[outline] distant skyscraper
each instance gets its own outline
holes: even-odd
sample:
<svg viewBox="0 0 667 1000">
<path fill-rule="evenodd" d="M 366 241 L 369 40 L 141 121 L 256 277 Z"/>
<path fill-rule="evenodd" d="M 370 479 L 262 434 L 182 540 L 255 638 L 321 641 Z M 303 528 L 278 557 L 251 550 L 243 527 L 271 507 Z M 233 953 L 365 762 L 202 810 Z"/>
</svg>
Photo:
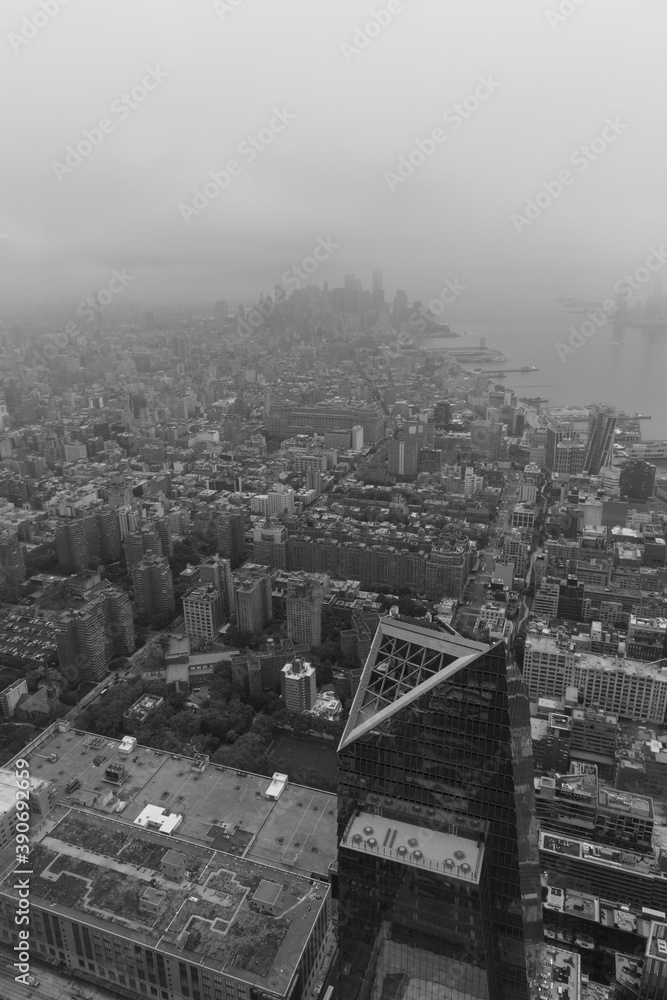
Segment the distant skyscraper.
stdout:
<svg viewBox="0 0 667 1000">
<path fill-rule="evenodd" d="M 538 995 L 534 976 L 538 947 L 543 941 L 542 910 L 534 797 L 529 704 L 521 676 L 502 643 L 492 646 L 385 618 L 380 622 L 354 700 L 339 750 L 339 903 L 340 995 L 347 1000 L 381 996 L 448 997 L 486 997 L 490 1000 L 531 1000 Z"/>
<path fill-rule="evenodd" d="M 609 464 L 613 453 L 614 434 L 616 426 L 616 413 L 614 409 L 600 404 L 590 407 L 588 433 L 583 469 L 596 476 L 602 467 Z"/>
<path fill-rule="evenodd" d="M 408 316 L 408 300 L 406 292 L 403 290 L 398 290 L 394 296 L 392 313 L 394 322 L 396 323 L 400 323 L 406 320 Z"/>
<path fill-rule="evenodd" d="M 374 309 L 380 308 L 384 303 L 383 277 L 381 269 L 375 269 L 372 274 L 372 290 L 371 294 L 372 298 L 372 305 Z"/>
</svg>

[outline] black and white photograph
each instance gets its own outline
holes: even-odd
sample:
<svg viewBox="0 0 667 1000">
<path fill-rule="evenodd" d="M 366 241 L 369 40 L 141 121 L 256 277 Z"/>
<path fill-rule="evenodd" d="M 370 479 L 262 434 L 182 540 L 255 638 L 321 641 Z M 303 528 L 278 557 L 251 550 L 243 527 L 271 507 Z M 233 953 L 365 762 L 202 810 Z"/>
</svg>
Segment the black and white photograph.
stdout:
<svg viewBox="0 0 667 1000">
<path fill-rule="evenodd" d="M 666 3 L 652 0 L 2 0 L 0 21 L 0 1000 L 667 1000 L 667 270 Z"/>
</svg>

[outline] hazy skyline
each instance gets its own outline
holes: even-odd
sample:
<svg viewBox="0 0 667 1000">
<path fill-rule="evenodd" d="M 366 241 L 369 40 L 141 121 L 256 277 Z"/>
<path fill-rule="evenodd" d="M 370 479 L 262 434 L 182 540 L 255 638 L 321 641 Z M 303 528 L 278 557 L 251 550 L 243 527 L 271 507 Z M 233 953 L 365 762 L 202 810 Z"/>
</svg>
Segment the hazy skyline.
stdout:
<svg viewBox="0 0 667 1000">
<path fill-rule="evenodd" d="M 398 286 L 424 302 L 438 295 L 445 278 L 468 286 L 450 313 L 535 312 L 557 295 L 607 296 L 617 280 L 640 265 L 665 238 L 665 143 L 660 131 L 667 10 L 656 0 L 517 0 L 509 6 L 474 0 L 379 0 L 375 3 L 247 0 L 142 0 L 9 2 L 0 11 L 0 78 L 5 96 L 0 209 L 0 283 L 5 311 L 51 299 L 79 299 L 106 285 L 114 269 L 134 275 L 127 297 L 153 307 L 179 302 L 252 301 L 307 255 L 320 238 L 340 244 L 309 279 L 335 287 L 350 270 L 369 287 L 372 268 L 382 268 L 389 298 Z M 195 190 L 212 184 L 211 171 L 225 189 L 195 201 Z M 92 143 L 89 155 L 66 154 L 84 139 Z M 540 192 L 533 220 L 516 221 Z"/>
</svg>

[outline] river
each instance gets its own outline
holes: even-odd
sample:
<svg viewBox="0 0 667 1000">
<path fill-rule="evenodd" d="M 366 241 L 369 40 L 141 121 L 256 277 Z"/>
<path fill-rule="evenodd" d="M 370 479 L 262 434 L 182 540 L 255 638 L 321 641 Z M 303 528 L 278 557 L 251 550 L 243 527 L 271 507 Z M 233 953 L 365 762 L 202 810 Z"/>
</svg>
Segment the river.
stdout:
<svg viewBox="0 0 667 1000">
<path fill-rule="evenodd" d="M 485 338 L 487 347 L 501 351 L 507 359 L 507 365 L 495 363 L 484 365 L 477 362 L 473 366 L 491 370 L 536 366 L 540 371 L 525 373 L 511 373 L 501 382 L 520 396 L 547 398 L 546 407 L 570 404 L 607 403 L 628 414 L 638 412 L 651 415 L 652 419 L 641 423 L 644 440 L 667 439 L 667 331 L 656 328 L 622 328 L 608 325 L 600 329 L 573 354 L 567 354 L 563 363 L 556 349 L 556 343 L 567 344 L 571 325 L 577 330 L 586 316 L 559 313 L 536 319 L 491 320 L 468 317 L 451 322 L 451 327 L 463 335 L 458 339 L 423 340 L 423 347 L 446 350 L 450 347 L 478 346 L 480 336 Z"/>
</svg>

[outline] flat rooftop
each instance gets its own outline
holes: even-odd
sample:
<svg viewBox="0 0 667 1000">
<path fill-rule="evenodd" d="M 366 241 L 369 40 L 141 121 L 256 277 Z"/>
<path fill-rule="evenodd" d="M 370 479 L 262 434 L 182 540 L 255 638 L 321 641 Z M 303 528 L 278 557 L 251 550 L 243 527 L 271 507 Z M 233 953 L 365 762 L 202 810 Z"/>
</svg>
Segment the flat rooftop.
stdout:
<svg viewBox="0 0 667 1000">
<path fill-rule="evenodd" d="M 534 652 L 557 654 L 571 658 L 576 655 L 577 666 L 602 669 L 606 671 L 621 671 L 626 674 L 639 677 L 655 677 L 664 680 L 667 674 L 667 662 L 657 657 L 655 663 L 651 663 L 630 658 L 619 659 L 610 655 L 598 654 L 578 649 L 569 650 L 574 641 L 557 642 L 555 635 L 539 635 L 531 634 L 527 641 L 531 644 L 526 649 L 527 654 Z"/>
<path fill-rule="evenodd" d="M 351 819 L 341 841 L 341 846 L 361 853 L 377 855 L 412 867 L 429 869 L 468 882 L 479 883 L 484 852 L 483 844 L 470 839 L 362 811 Z"/>
<path fill-rule="evenodd" d="M 580 957 L 577 953 L 556 947 L 545 945 L 540 948 L 536 980 L 536 993 L 535 1000 L 562 1000 L 567 995 L 562 991 L 567 990 L 568 1000 L 579 1000 L 581 979 Z"/>
<path fill-rule="evenodd" d="M 651 878 L 664 878 L 653 855 L 644 855 L 616 848 L 593 844 L 574 838 L 550 832 L 542 831 L 539 835 L 539 849 L 581 860 L 585 862 L 600 864 L 613 868 L 624 868 Z"/>
<path fill-rule="evenodd" d="M 654 818 L 653 800 L 649 797 L 627 792 L 619 791 L 601 786 L 598 792 L 599 806 L 618 812 L 622 812 L 631 815 L 639 816 L 648 820 Z"/>
<path fill-rule="evenodd" d="M 331 793 L 289 783 L 277 802 L 264 797 L 272 779 L 209 763 L 202 773 L 193 769 L 193 759 L 137 745 L 130 754 L 119 753 L 120 741 L 75 730 L 63 734 L 57 730 L 33 748 L 30 761 L 31 776 L 56 782 L 59 801 L 64 805 L 84 806 L 91 815 L 115 816 L 134 831 L 134 821 L 149 804 L 185 817 L 172 839 L 175 850 L 183 840 L 276 867 L 328 879 L 329 865 L 336 857 L 336 796 Z M 104 770 L 111 764 L 125 766 L 127 776 L 118 788 L 104 782 Z M 69 796 L 64 789 L 71 778 L 79 778 L 80 786 Z M 115 795 L 105 806 L 101 799 L 110 788 Z M 55 752 L 59 759 L 53 764 L 44 758 Z M 115 812 L 120 802 L 127 803 L 120 814 Z"/>
<path fill-rule="evenodd" d="M 217 971 L 234 970 L 234 975 L 258 988 L 286 992 L 321 909 L 327 905 L 329 886 L 297 874 L 292 875 L 214 850 L 179 842 L 178 849 L 185 856 L 186 878 L 180 883 L 168 881 L 161 873 L 161 860 L 169 852 L 172 839 L 135 828 L 131 834 L 123 822 L 79 809 L 60 807 L 35 836 L 32 847 L 31 901 L 46 908 L 53 904 L 70 916 L 84 915 L 87 923 L 107 930 L 111 923 L 124 936 L 164 952 L 202 964 Z M 263 915 L 250 902 L 261 884 L 266 894 L 273 885 L 278 906 L 274 915 Z M 15 897 L 13 863 L 5 868 L 0 892 Z M 149 888 L 156 889 L 157 912 L 148 912 L 139 905 Z M 3 860 L 11 858 L 5 848 Z"/>
</svg>

